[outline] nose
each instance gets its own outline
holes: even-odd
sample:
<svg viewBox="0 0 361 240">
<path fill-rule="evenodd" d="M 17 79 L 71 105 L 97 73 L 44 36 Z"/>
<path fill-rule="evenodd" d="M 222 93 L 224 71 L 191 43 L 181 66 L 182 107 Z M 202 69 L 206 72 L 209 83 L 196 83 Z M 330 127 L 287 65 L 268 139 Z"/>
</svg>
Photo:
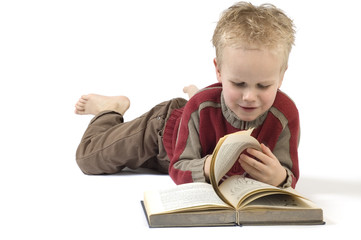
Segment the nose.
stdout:
<svg viewBox="0 0 361 240">
<path fill-rule="evenodd" d="M 254 102 L 256 99 L 256 94 L 254 90 L 247 88 L 249 89 L 245 89 L 242 96 L 243 101 L 248 102 Z"/>
</svg>

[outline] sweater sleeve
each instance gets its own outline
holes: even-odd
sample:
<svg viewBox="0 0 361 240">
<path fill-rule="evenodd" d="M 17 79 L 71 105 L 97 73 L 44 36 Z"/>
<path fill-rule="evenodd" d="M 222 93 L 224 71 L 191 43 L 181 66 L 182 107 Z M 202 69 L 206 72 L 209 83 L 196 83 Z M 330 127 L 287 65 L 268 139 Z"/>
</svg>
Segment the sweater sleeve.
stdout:
<svg viewBox="0 0 361 240">
<path fill-rule="evenodd" d="M 204 174 L 204 163 L 207 156 L 202 156 L 202 150 L 199 137 L 199 119 L 197 111 L 194 111 L 190 114 L 188 114 L 190 109 L 185 109 L 184 113 L 181 119 L 178 130 L 177 139 L 174 148 L 174 153 L 171 159 L 170 164 L 169 173 L 171 177 L 176 184 L 180 184 L 192 182 L 205 182 L 206 180 Z"/>
<path fill-rule="evenodd" d="M 172 141 L 171 154 L 168 154 L 170 158 L 169 174 L 176 184 L 180 184 L 194 182 L 206 182 L 204 171 L 204 164 L 208 155 L 212 153 L 217 142 L 220 137 L 224 136 L 225 133 L 223 129 L 219 130 L 219 126 L 223 124 L 222 119 L 221 103 L 220 105 L 222 88 L 221 84 L 217 83 L 209 86 L 201 90 L 194 96 L 190 99 L 184 108 L 178 124 L 174 129 L 173 136 L 175 136 Z"/>
<path fill-rule="evenodd" d="M 272 151 L 277 158 L 280 162 L 282 166 L 286 169 L 287 177 L 285 181 L 281 187 L 291 187 L 295 188 L 297 182 L 299 178 L 298 148 L 300 137 L 300 127 L 299 116 L 297 108 L 293 101 L 286 95 L 284 93 L 280 92 L 277 96 L 274 106 L 270 111 L 280 124 L 272 124 L 272 129 L 280 129 L 279 133 L 269 134 L 267 135 L 271 135 L 278 136 L 277 140 L 275 144 Z"/>
<path fill-rule="evenodd" d="M 297 151 L 297 146 L 291 146 L 291 144 L 297 144 L 298 146 L 298 142 L 299 138 L 298 138 L 297 142 L 292 143 L 291 139 L 293 138 L 292 134 L 297 134 L 295 133 L 291 133 L 290 129 L 287 125 L 283 130 L 280 135 L 278 139 L 277 143 L 274 149 L 273 148 L 273 153 L 277 158 L 280 162 L 282 166 L 286 169 L 287 176 L 285 180 L 281 186 L 279 186 L 284 188 L 289 187 L 295 187 L 297 180 L 296 175 L 298 178 L 298 167 L 296 169 L 294 165 L 296 164 L 298 165 L 297 156 L 297 154 L 295 158 L 293 151 Z M 295 173 L 292 172 L 295 171 Z"/>
</svg>

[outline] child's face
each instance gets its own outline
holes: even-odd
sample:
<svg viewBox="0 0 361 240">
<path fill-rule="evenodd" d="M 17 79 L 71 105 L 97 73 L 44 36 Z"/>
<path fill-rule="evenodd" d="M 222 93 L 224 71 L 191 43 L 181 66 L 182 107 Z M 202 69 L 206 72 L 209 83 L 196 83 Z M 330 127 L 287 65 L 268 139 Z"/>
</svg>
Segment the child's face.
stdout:
<svg viewBox="0 0 361 240">
<path fill-rule="evenodd" d="M 222 83 L 223 89 L 223 95 L 227 106 L 243 121 L 252 121 L 267 111 L 272 105 L 275 99 L 278 88 L 280 88 L 285 71 L 281 71 L 282 62 L 282 58 L 268 50 L 247 50 L 240 48 L 225 47 L 223 51 L 222 65 L 219 69 L 216 60 L 214 61 L 216 69 L 217 77 L 218 81 Z"/>
</svg>

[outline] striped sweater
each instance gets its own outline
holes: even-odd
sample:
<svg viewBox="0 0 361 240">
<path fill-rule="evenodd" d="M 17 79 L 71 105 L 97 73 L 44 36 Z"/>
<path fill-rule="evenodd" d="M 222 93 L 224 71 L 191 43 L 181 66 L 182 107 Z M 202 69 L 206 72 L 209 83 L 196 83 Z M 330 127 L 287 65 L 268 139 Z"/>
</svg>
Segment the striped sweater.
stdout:
<svg viewBox="0 0 361 240">
<path fill-rule="evenodd" d="M 183 108 L 174 110 L 173 111 L 166 124 L 163 136 L 163 140 L 164 146 L 170 159 L 169 174 L 176 184 L 206 181 L 203 170 L 205 158 L 212 153 L 219 139 L 225 135 L 238 131 L 248 129 L 254 127 L 252 134 L 257 140 L 269 147 L 286 170 L 288 175 L 283 187 L 292 186 L 294 188 L 299 177 L 298 155 L 297 151 L 300 133 L 298 111 L 294 103 L 289 97 L 279 90 L 272 106 L 268 111 L 253 121 L 247 122 L 240 120 L 225 104 L 222 93 L 222 85 L 218 83 L 203 89 L 190 99 L 188 103 Z M 245 173 L 242 168 L 237 161 L 227 174 L 228 176 Z"/>
</svg>

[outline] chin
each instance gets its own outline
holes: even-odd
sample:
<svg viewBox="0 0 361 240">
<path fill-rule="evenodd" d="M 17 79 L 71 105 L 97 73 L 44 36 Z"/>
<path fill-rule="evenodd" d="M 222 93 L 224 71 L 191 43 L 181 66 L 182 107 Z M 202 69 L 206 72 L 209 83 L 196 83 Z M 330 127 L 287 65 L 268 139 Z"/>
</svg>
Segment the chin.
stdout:
<svg viewBox="0 0 361 240">
<path fill-rule="evenodd" d="M 243 121 L 250 122 L 255 120 L 257 117 L 249 116 L 245 116 L 242 114 L 238 115 L 237 116 Z"/>
</svg>

